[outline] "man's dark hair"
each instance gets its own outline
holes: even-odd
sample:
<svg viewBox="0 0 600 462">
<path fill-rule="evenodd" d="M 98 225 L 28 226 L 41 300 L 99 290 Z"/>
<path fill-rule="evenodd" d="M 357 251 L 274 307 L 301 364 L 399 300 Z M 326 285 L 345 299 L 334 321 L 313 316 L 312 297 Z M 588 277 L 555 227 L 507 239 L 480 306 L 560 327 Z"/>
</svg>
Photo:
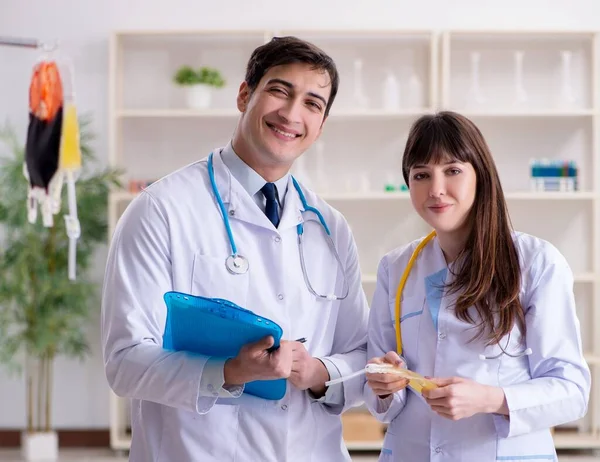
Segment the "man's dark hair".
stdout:
<svg viewBox="0 0 600 462">
<path fill-rule="evenodd" d="M 263 76 L 272 68 L 276 66 L 297 63 L 309 64 L 313 69 L 327 72 L 331 82 L 331 91 L 324 116 L 328 115 L 338 90 L 339 84 L 339 75 L 333 59 L 322 50 L 313 44 L 292 36 L 275 37 L 270 41 L 254 50 L 248 62 L 246 71 L 245 80 L 251 92 L 255 90 Z"/>
</svg>

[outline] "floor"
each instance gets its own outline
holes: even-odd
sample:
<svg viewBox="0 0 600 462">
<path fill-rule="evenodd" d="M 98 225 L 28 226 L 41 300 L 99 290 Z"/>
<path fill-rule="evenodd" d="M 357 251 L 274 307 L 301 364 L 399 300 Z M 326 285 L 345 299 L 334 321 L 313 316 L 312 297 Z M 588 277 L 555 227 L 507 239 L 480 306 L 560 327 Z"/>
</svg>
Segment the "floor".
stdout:
<svg viewBox="0 0 600 462">
<path fill-rule="evenodd" d="M 116 457 L 113 452 L 106 450 L 63 450 L 61 454 L 59 462 L 127 462 L 127 457 Z M 584 454 L 578 454 L 570 453 L 563 455 L 559 455 L 559 462 L 600 462 L 600 455 L 596 457 L 590 453 Z M 0 451 L 0 461 L 5 462 L 21 462 L 20 454 L 18 450 L 11 450 L 9 451 Z M 352 462 L 377 462 L 377 455 L 353 455 Z"/>
</svg>

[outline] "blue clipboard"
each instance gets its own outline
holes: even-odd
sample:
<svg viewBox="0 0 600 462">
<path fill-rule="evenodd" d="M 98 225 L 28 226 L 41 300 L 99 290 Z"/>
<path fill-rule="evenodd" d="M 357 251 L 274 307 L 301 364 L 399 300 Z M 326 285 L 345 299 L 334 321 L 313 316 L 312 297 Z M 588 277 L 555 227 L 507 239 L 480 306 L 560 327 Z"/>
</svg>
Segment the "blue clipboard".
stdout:
<svg viewBox="0 0 600 462">
<path fill-rule="evenodd" d="M 167 315 L 165 329 L 163 336 L 163 349 L 190 352 L 210 356 L 225 358 L 235 357 L 243 345 L 257 341 L 269 335 L 274 338 L 273 348 L 278 348 L 283 332 L 281 327 L 272 320 L 262 317 L 227 300 L 206 298 L 173 291 L 165 293 L 164 298 L 167 308 Z M 286 392 L 287 381 L 283 379 L 256 381 L 245 384 L 244 393 L 271 400 L 278 400 L 283 398 Z"/>
</svg>

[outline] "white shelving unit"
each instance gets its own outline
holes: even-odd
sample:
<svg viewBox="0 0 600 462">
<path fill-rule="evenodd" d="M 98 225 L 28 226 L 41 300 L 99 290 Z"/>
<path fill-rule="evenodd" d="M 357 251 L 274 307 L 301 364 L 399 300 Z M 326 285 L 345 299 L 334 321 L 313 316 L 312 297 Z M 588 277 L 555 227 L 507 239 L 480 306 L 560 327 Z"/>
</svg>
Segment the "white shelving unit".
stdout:
<svg viewBox="0 0 600 462">
<path fill-rule="evenodd" d="M 598 376 L 600 352 L 600 315 L 598 311 L 600 274 L 598 213 L 600 205 L 598 126 L 598 35 L 594 32 L 531 32 L 447 31 L 442 34 L 441 78 L 442 94 L 442 107 L 453 109 L 470 117 L 481 129 L 494 155 L 507 196 L 509 208 L 515 228 L 549 240 L 565 255 L 575 274 L 575 293 L 582 330 L 584 350 L 593 374 L 593 386 L 588 414 L 576 424 L 554 429 L 556 448 L 600 448 L 600 414 Z M 569 193 L 550 193 L 528 192 L 529 161 L 533 158 L 576 161 L 579 168 L 580 191 Z"/>
<path fill-rule="evenodd" d="M 340 90 L 320 141 L 295 164 L 294 174 L 347 216 L 358 244 L 365 291 L 370 300 L 375 289 L 377 264 L 385 252 L 429 231 L 412 209 L 407 191 L 385 192 L 385 185 L 402 185 L 401 158 L 410 125 L 418 116 L 444 108 L 456 110 L 473 119 L 487 138 L 498 165 L 515 227 L 551 241 L 566 256 L 575 274 L 575 289 L 586 354 L 594 375 L 594 387 L 588 415 L 568 431 L 555 432 L 557 448 L 600 448 L 600 371 L 600 315 L 597 310 L 600 285 L 600 171 L 598 133 L 600 129 L 597 92 L 598 62 L 597 33 L 458 31 L 268 31 L 143 31 L 115 33 L 111 38 L 109 116 L 111 165 L 125 168 L 124 180 L 153 180 L 203 156 L 229 139 L 239 115 L 235 107 L 235 96 L 251 51 L 275 35 L 296 35 L 323 47 L 335 60 L 341 75 Z M 210 110 L 187 110 L 180 90 L 171 82 L 174 71 L 182 64 L 215 66 L 223 72 L 228 85 L 216 93 Z M 576 161 L 580 169 L 580 192 L 529 192 L 529 160 L 534 157 Z M 127 402 L 111 394 L 111 445 L 116 451 L 129 449 Z M 110 236 L 121 213 L 137 194 L 124 191 L 112 191 L 109 200 Z M 383 81 L 392 71 L 401 87 L 398 107 L 384 106 Z M 371 450 L 381 448 L 381 441 L 361 441 L 347 440 L 349 450 Z M 561 65 L 568 59 L 571 86 L 563 86 Z M 515 65 L 522 63 L 522 79 L 516 78 Z M 574 96 L 566 105 L 556 95 Z M 474 75 L 480 84 L 473 90 Z"/>
</svg>

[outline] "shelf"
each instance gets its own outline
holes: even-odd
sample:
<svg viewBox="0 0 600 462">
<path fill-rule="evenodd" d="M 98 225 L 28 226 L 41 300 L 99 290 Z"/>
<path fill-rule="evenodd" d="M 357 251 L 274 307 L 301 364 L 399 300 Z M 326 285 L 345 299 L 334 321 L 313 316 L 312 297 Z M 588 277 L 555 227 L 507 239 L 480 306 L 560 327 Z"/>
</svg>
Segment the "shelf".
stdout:
<svg viewBox="0 0 600 462">
<path fill-rule="evenodd" d="M 578 273 L 574 275 L 574 283 L 591 283 L 595 282 L 599 278 L 594 275 L 594 273 Z M 362 284 L 375 284 L 377 281 L 377 274 L 363 274 L 361 280 Z"/>
<path fill-rule="evenodd" d="M 592 273 L 579 273 L 574 275 L 574 283 L 590 283 L 595 282 L 598 278 Z M 377 278 L 376 274 L 363 274 L 361 281 L 364 284 L 374 284 L 377 282 Z"/>
<path fill-rule="evenodd" d="M 554 29 L 546 30 L 524 29 L 518 29 L 452 29 L 446 32 L 452 36 L 480 36 L 487 37 L 508 36 L 523 37 L 527 39 L 538 38 L 556 39 L 562 37 L 567 37 L 571 36 L 578 37 L 594 36 L 597 32 L 593 30 L 576 30 Z"/>
<path fill-rule="evenodd" d="M 365 442 L 357 441 L 351 441 L 345 442 L 346 448 L 350 451 L 378 451 L 382 449 L 383 440 L 379 441 L 363 441 Z"/>
<path fill-rule="evenodd" d="M 365 284 L 373 284 L 377 282 L 377 275 L 375 274 L 363 274 L 361 280 L 362 283 Z"/>
<path fill-rule="evenodd" d="M 117 111 L 117 117 L 122 118 L 214 118 L 233 118 L 239 116 L 240 112 L 235 109 L 214 109 L 204 110 L 182 109 L 127 109 Z"/>
<path fill-rule="evenodd" d="M 577 432 L 571 431 L 557 431 L 554 435 L 554 441 L 556 449 L 596 449 L 600 448 L 600 436 L 596 436 L 590 433 Z"/>
<path fill-rule="evenodd" d="M 131 201 L 140 194 L 136 193 L 131 193 L 127 191 L 113 191 L 109 193 L 109 201 L 114 202 L 120 202 Z"/>
<path fill-rule="evenodd" d="M 146 29 L 132 29 L 128 30 L 124 29 L 115 31 L 113 35 L 120 37 L 126 37 L 130 36 L 135 37 L 154 36 L 162 38 L 171 36 L 174 37 L 188 36 L 209 37 L 213 36 L 224 37 L 228 37 L 232 35 L 236 37 L 260 37 L 265 35 L 267 31 L 260 29 L 253 30 L 225 29 L 218 29 L 214 30 L 208 29 Z"/>
<path fill-rule="evenodd" d="M 338 111 L 332 110 L 327 121 L 354 120 L 383 119 L 412 118 L 416 118 L 425 114 L 430 114 L 434 112 L 434 110 L 429 108 L 415 108 L 413 109 L 408 109 L 397 111 L 375 110 L 366 110 L 352 111 L 344 110 Z"/>
<path fill-rule="evenodd" d="M 580 433 L 568 431 L 569 432 L 559 432 L 554 434 L 554 442 L 557 449 L 579 449 L 600 448 L 600 436 L 595 436 L 590 433 Z M 379 441 L 350 441 L 344 443 L 349 451 L 378 451 L 382 448 L 383 440 Z M 111 447 L 115 450 L 129 450 L 131 441 L 128 437 L 113 442 Z"/>
<path fill-rule="evenodd" d="M 329 202 L 354 201 L 378 201 L 401 200 L 410 200 L 410 196 L 408 192 L 387 192 L 375 193 L 345 193 L 319 194 L 322 199 Z M 524 192 L 506 193 L 506 200 L 590 200 L 596 197 L 595 193 L 589 192 Z M 116 202 L 129 201 L 133 200 L 138 194 L 125 191 L 115 191 L 110 194 L 111 200 Z"/>
<path fill-rule="evenodd" d="M 149 109 L 122 109 L 117 112 L 117 117 L 122 118 L 230 118 L 239 117 L 240 113 L 237 109 L 218 109 L 196 110 L 183 108 L 177 109 Z M 373 110 L 347 111 L 332 111 L 329 116 L 328 121 L 382 119 L 415 118 L 425 114 L 432 113 L 433 109 L 421 108 L 416 108 L 397 111 Z"/>
<path fill-rule="evenodd" d="M 590 200 L 595 198 L 596 194 L 588 191 L 568 192 L 534 192 L 525 191 L 523 192 L 510 192 L 505 194 L 507 200 Z"/>
<path fill-rule="evenodd" d="M 567 118 L 572 117 L 590 117 L 595 115 L 595 111 L 590 109 L 560 110 L 534 110 L 512 111 L 476 111 L 466 109 L 457 111 L 466 117 L 471 118 L 481 118 L 485 117 L 490 118 L 517 118 L 522 117 L 539 118 L 554 117 L 558 118 L 563 117 Z"/>
<path fill-rule="evenodd" d="M 574 281 L 577 283 L 589 282 L 590 283 L 592 282 L 596 282 L 598 278 L 597 278 L 595 274 L 591 272 L 587 273 L 578 273 L 574 275 Z"/>
<path fill-rule="evenodd" d="M 201 118 L 205 117 L 226 118 L 238 117 L 241 113 L 236 109 L 215 109 L 199 110 L 180 108 L 178 109 L 122 109 L 117 111 L 116 115 L 120 118 Z M 418 117 L 425 114 L 433 114 L 435 110 L 428 108 L 416 108 L 397 111 L 373 110 L 347 111 L 332 111 L 327 121 L 375 119 L 390 119 Z M 596 113 L 592 110 L 558 111 L 517 111 L 513 112 L 475 111 L 468 111 L 456 110 L 463 115 L 470 118 L 480 117 L 495 118 L 501 118 L 536 117 L 540 118 L 549 117 L 590 117 Z"/>
<path fill-rule="evenodd" d="M 595 193 L 586 191 L 580 192 L 537 192 L 524 191 L 520 192 L 506 192 L 505 196 L 507 200 L 590 200 L 596 197 Z M 366 193 L 341 193 L 321 194 L 320 197 L 327 201 L 362 201 L 385 200 L 409 200 L 410 196 L 408 192 L 370 192 Z"/>
<path fill-rule="evenodd" d="M 556 449 L 596 449 L 600 448 L 600 436 L 595 436 L 589 433 L 565 432 L 559 432 L 554 434 L 554 441 Z M 351 451 L 378 451 L 382 449 L 383 440 L 379 441 L 350 441 L 345 443 L 348 450 Z"/>
<path fill-rule="evenodd" d="M 318 194 L 324 201 L 362 201 L 385 200 L 410 200 L 409 192 L 364 192 L 362 193 L 330 193 Z"/>
<path fill-rule="evenodd" d="M 111 449 L 119 451 L 119 450 L 128 451 L 130 448 L 131 442 L 131 438 L 127 437 L 121 438 L 120 439 L 111 441 Z"/>
<path fill-rule="evenodd" d="M 584 353 L 584 356 L 589 365 L 600 365 L 600 356 L 594 355 L 591 353 Z"/>
</svg>

